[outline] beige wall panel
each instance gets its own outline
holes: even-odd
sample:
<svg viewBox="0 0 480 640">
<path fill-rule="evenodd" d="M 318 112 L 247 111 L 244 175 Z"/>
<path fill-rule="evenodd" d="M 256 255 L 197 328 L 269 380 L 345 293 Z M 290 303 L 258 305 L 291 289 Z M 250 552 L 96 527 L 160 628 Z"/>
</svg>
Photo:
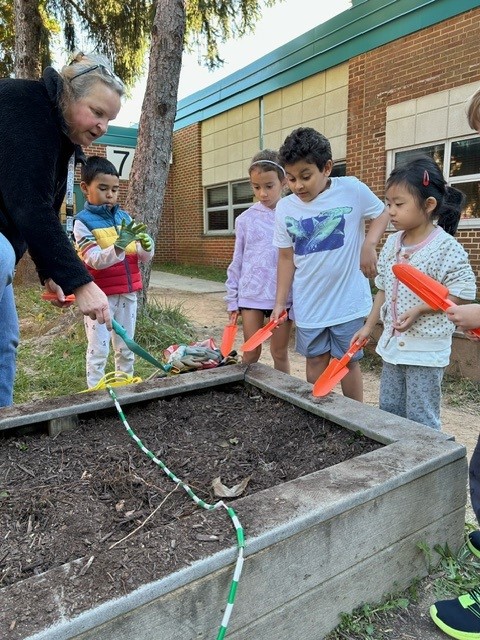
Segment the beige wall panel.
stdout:
<svg viewBox="0 0 480 640">
<path fill-rule="evenodd" d="M 282 136 L 281 130 L 277 130 L 277 131 L 264 135 L 264 147 L 271 149 L 278 150 L 284 140 L 284 136 Z"/>
<path fill-rule="evenodd" d="M 456 137 L 467 136 L 473 133 L 473 131 L 468 124 L 466 116 L 465 103 L 463 103 L 453 105 L 449 109 L 447 133 L 448 137 Z"/>
<path fill-rule="evenodd" d="M 211 134 L 213 134 L 215 130 L 214 122 L 215 118 L 210 118 L 210 119 L 203 121 L 201 126 L 202 136 L 202 137 Z"/>
<path fill-rule="evenodd" d="M 244 166 L 249 166 L 251 162 L 245 163 L 243 161 L 236 162 L 229 162 L 228 167 L 228 181 L 240 180 L 248 177 L 248 170 L 244 169 Z"/>
<path fill-rule="evenodd" d="M 313 118 L 310 120 L 306 120 L 298 124 L 297 126 L 307 127 L 311 127 L 322 133 L 324 133 L 325 129 L 325 119 L 323 118 Z"/>
<path fill-rule="evenodd" d="M 332 68 L 325 71 L 325 90 L 328 92 L 332 90 L 335 90 L 343 86 L 348 86 L 349 67 L 348 63 L 345 63 Z"/>
<path fill-rule="evenodd" d="M 227 112 L 215 116 L 214 121 L 214 128 L 215 132 L 221 131 L 228 128 L 228 117 Z"/>
<path fill-rule="evenodd" d="M 410 146 L 415 144 L 415 116 L 412 115 L 407 117 L 397 119 L 390 121 L 387 120 L 386 126 L 385 147 L 387 149 L 392 149 Z"/>
<path fill-rule="evenodd" d="M 215 172 L 213 168 L 206 169 L 205 166 L 202 171 L 202 184 L 203 186 L 210 185 L 214 184 L 215 176 Z"/>
<path fill-rule="evenodd" d="M 215 140 L 214 135 L 207 135 L 203 136 L 202 134 L 202 149 L 204 153 L 209 152 L 214 150 L 215 146 Z M 203 129 L 202 132 L 203 134 Z"/>
<path fill-rule="evenodd" d="M 325 95 L 320 95 L 303 102 L 302 106 L 303 120 L 309 120 L 314 119 L 325 116 Z"/>
<path fill-rule="evenodd" d="M 420 144 L 446 138 L 447 134 L 448 116 L 448 108 L 442 108 L 431 112 L 418 114 L 416 120 L 416 126 L 415 143 Z"/>
<path fill-rule="evenodd" d="M 330 142 L 332 150 L 332 156 L 335 161 L 344 160 L 346 159 L 347 137 L 346 135 L 342 136 L 329 137 Z"/>
<path fill-rule="evenodd" d="M 228 145 L 227 149 L 228 160 L 230 163 L 244 160 L 243 159 L 243 144 L 241 140 L 239 143 L 232 145 Z"/>
<path fill-rule="evenodd" d="M 215 165 L 215 151 L 213 148 L 212 151 L 202 154 L 202 167 L 205 169 L 209 169 L 214 167 Z"/>
<path fill-rule="evenodd" d="M 321 72 L 302 81 L 303 91 L 303 100 L 305 101 L 311 98 L 325 93 L 325 86 L 326 82 L 325 77 L 325 72 Z"/>
<path fill-rule="evenodd" d="M 298 82 L 294 84 L 281 90 L 282 98 L 282 109 L 292 105 L 295 105 L 302 102 L 302 82 Z"/>
<path fill-rule="evenodd" d="M 242 122 L 229 127 L 226 133 L 227 144 L 230 145 L 239 143 L 242 139 Z"/>
<path fill-rule="evenodd" d="M 416 109 L 417 113 L 428 112 L 443 108 L 448 107 L 449 99 L 449 91 L 442 91 L 418 98 L 416 101 Z"/>
<path fill-rule="evenodd" d="M 244 121 L 249 120 L 254 118 L 258 119 L 260 110 L 259 109 L 259 101 L 255 100 L 245 104 L 242 108 L 242 120 Z"/>
<path fill-rule="evenodd" d="M 227 130 L 222 130 L 217 132 L 214 135 L 214 151 L 227 145 Z"/>
<path fill-rule="evenodd" d="M 214 158 L 214 162 L 213 166 L 216 168 L 221 165 L 224 166 L 228 161 L 228 151 L 227 147 L 221 147 L 223 148 L 218 148 L 213 152 Z"/>
<path fill-rule="evenodd" d="M 273 111 L 280 110 L 282 105 L 282 99 L 281 90 L 273 92 L 264 96 L 264 113 L 269 113 Z"/>
<path fill-rule="evenodd" d="M 478 83 L 476 82 L 460 86 L 449 90 L 450 99 L 449 101 L 450 105 L 459 103 L 464 104 L 473 94 L 479 87 Z"/>
<path fill-rule="evenodd" d="M 259 119 L 251 120 L 245 121 L 242 125 L 242 140 L 246 140 L 249 139 L 254 138 L 258 141 L 259 133 Z"/>
<path fill-rule="evenodd" d="M 282 114 L 281 110 L 278 110 L 265 115 L 264 122 L 264 129 L 265 135 L 281 130 Z"/>
<path fill-rule="evenodd" d="M 259 145 L 258 139 L 253 140 L 245 140 L 243 143 L 243 157 L 246 162 L 250 162 L 254 155 L 260 150 L 258 145 Z"/>
<path fill-rule="evenodd" d="M 226 164 L 222 165 L 218 165 L 216 166 L 214 171 L 215 179 L 215 183 L 218 184 L 226 182 L 229 180 L 228 175 L 228 168 Z"/>
<path fill-rule="evenodd" d="M 329 115 L 337 112 L 346 110 L 348 107 L 348 88 L 344 86 L 329 92 L 325 93 L 325 114 Z"/>
<path fill-rule="evenodd" d="M 393 121 L 393 120 L 405 118 L 409 116 L 414 116 L 416 112 L 416 107 L 415 100 L 409 100 L 394 105 L 388 106 L 386 111 L 387 117 L 387 121 Z"/>
<path fill-rule="evenodd" d="M 243 111 L 241 106 L 236 108 L 235 108 L 227 112 L 227 116 L 228 126 L 229 128 L 235 125 L 241 124 L 243 117 Z"/>
<path fill-rule="evenodd" d="M 325 134 L 329 139 L 333 137 L 345 135 L 347 134 L 347 111 L 343 111 L 330 115 L 326 115 L 324 120 L 325 122 Z"/>
<path fill-rule="evenodd" d="M 302 120 L 302 110 L 301 105 L 292 105 L 294 106 L 287 107 L 282 110 L 282 128 L 294 128 L 299 125 Z"/>
</svg>

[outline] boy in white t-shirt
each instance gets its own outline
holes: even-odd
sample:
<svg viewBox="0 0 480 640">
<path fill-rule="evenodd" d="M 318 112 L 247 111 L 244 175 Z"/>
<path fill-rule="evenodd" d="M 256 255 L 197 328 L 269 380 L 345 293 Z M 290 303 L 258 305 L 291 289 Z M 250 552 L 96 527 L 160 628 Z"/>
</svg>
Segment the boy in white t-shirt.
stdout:
<svg viewBox="0 0 480 640">
<path fill-rule="evenodd" d="M 277 280 L 277 298 L 271 319 L 276 319 L 285 308 L 287 296 L 292 286 L 294 319 L 296 324 L 296 351 L 306 357 L 306 380 L 313 384 L 328 365 L 331 357 L 340 358 L 349 348 L 352 337 L 361 327 L 372 306 L 372 299 L 368 278 L 375 277 L 377 259 L 376 246 L 388 225 L 388 214 L 382 201 L 363 183 L 354 177 L 330 177 L 333 166 L 331 147 L 327 138 L 312 128 L 298 128 L 287 137 L 279 151 L 280 162 L 285 169 L 288 185 L 293 193 L 277 202 L 274 243 L 279 249 Z M 358 360 L 364 355 L 360 350 L 348 366 L 350 371 L 342 380 L 342 392 L 346 396 L 363 402 L 363 382 Z M 365 219 L 372 220 L 365 236 Z"/>
</svg>

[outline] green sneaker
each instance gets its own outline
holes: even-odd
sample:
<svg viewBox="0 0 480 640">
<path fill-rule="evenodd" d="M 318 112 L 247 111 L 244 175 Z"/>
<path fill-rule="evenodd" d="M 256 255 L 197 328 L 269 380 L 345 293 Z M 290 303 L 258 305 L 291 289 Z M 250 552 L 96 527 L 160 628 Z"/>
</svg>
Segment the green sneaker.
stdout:
<svg viewBox="0 0 480 640">
<path fill-rule="evenodd" d="M 430 614 L 435 624 L 445 633 L 451 637 L 460 640 L 480 640 L 480 589 L 475 589 L 470 592 L 462 595 L 455 599 L 439 601 L 430 606 Z"/>
</svg>

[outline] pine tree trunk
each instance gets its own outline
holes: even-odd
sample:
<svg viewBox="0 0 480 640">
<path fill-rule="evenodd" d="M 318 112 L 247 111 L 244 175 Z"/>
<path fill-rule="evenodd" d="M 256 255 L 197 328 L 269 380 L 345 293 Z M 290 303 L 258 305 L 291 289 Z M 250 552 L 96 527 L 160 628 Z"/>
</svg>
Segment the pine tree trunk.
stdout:
<svg viewBox="0 0 480 640">
<path fill-rule="evenodd" d="M 42 24 L 41 18 L 39 12 L 39 0 L 14 0 L 15 26 L 15 53 L 14 57 L 15 75 L 18 78 L 35 79 L 39 77 L 41 72 L 40 65 L 41 56 L 40 51 Z"/>
<path fill-rule="evenodd" d="M 149 233 L 156 242 L 157 239 L 170 163 L 174 123 L 176 115 L 178 87 L 181 67 L 186 17 L 184 0 L 157 0 L 152 34 L 146 90 L 142 108 L 135 156 L 129 179 L 129 187 L 126 208 L 129 213 L 146 224 Z M 142 267 L 143 283 L 143 292 L 139 299 L 139 310 L 146 301 L 151 269 L 151 263 Z"/>
<path fill-rule="evenodd" d="M 40 46 L 41 20 L 38 9 L 38 0 L 14 0 L 15 28 L 15 47 L 14 60 L 15 78 L 36 79 L 40 76 Z M 30 285 L 39 282 L 33 262 L 27 252 L 19 262 L 16 268 L 15 279 L 15 284 Z"/>
</svg>

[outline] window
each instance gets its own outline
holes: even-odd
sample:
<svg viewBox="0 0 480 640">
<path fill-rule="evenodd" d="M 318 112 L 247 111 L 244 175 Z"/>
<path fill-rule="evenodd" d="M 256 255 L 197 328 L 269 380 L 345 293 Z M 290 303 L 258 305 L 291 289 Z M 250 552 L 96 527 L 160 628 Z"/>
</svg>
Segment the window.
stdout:
<svg viewBox="0 0 480 640">
<path fill-rule="evenodd" d="M 249 181 L 240 181 L 209 188 L 206 189 L 205 196 L 206 202 L 205 233 L 210 234 L 217 234 L 234 233 L 234 221 L 241 213 L 249 208 L 253 203 L 253 196 L 251 186 Z"/>
<path fill-rule="evenodd" d="M 442 170 L 448 184 L 454 186 L 464 192 L 467 197 L 466 205 L 462 215 L 462 221 L 480 219 L 480 138 L 476 137 L 445 141 L 422 147 L 393 152 L 392 166 L 397 166 L 409 160 L 420 153 L 424 153 L 431 156 L 437 163 Z"/>
</svg>

